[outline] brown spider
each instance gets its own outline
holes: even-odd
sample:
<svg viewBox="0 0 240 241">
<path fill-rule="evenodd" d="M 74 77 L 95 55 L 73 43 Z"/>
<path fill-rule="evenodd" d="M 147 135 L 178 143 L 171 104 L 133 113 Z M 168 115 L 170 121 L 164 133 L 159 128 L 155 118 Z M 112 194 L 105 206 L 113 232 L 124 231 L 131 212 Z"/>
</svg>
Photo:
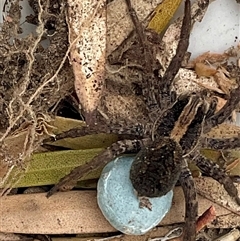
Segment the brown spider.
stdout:
<svg viewBox="0 0 240 241">
<path fill-rule="evenodd" d="M 203 143 L 201 134 L 209 131 L 213 127 L 226 121 L 240 100 L 240 86 L 233 90 L 225 105 L 219 112 L 215 113 L 216 105 L 216 100 L 207 90 L 196 93 L 185 95 L 180 95 L 177 99 L 171 91 L 171 85 L 180 67 L 188 46 L 191 22 L 190 0 L 185 0 L 185 12 L 182 24 L 181 33 L 176 53 L 166 71 L 163 77 L 156 74 L 154 62 L 152 57 L 153 51 L 150 49 L 151 45 L 147 45 L 143 30 L 131 5 L 130 0 L 126 0 L 132 19 L 144 50 L 145 66 L 144 65 L 145 77 L 142 84 L 142 94 L 148 110 L 148 115 L 152 123 L 142 124 L 140 119 L 134 126 L 126 126 L 111 124 L 97 124 L 94 126 L 89 126 L 79 129 L 74 129 L 56 136 L 55 141 L 67 137 L 74 137 L 96 133 L 115 133 L 129 137 L 113 144 L 85 165 L 75 168 L 48 192 L 47 196 L 50 196 L 58 190 L 68 190 L 72 188 L 79 179 L 94 169 L 109 162 L 118 156 L 124 153 L 138 153 L 131 167 L 130 178 L 135 189 L 140 197 L 151 197 L 162 196 L 172 189 L 179 180 L 183 189 L 185 197 L 185 229 L 183 241 L 193 241 L 197 238 L 195 229 L 198 206 L 193 179 L 187 165 L 187 160 L 189 159 L 194 162 L 200 169 L 204 173 L 221 183 L 232 198 L 240 205 L 240 199 L 236 188 L 228 175 L 215 164 L 200 155 L 198 148 L 200 143 Z M 222 149 L 232 148 L 239 145 L 239 138 L 228 140 L 220 142 L 215 142 L 212 139 L 207 141 L 215 147 L 219 143 Z M 239 85 L 239 76 L 237 79 Z"/>
</svg>

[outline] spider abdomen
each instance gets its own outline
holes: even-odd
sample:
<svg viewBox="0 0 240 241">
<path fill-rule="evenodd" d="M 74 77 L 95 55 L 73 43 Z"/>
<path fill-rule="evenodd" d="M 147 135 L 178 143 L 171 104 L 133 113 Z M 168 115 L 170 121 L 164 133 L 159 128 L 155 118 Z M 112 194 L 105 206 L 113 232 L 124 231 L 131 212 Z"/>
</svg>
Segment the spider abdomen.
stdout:
<svg viewBox="0 0 240 241">
<path fill-rule="evenodd" d="M 182 157 L 182 150 L 179 144 L 173 140 L 169 138 L 162 138 L 162 139 L 154 141 L 151 145 L 142 149 L 138 154 L 131 167 L 130 173 L 130 177 L 132 184 L 134 188 L 137 192 L 138 196 L 153 197 L 159 197 L 164 195 L 173 189 L 179 177 L 181 171 Z"/>
</svg>

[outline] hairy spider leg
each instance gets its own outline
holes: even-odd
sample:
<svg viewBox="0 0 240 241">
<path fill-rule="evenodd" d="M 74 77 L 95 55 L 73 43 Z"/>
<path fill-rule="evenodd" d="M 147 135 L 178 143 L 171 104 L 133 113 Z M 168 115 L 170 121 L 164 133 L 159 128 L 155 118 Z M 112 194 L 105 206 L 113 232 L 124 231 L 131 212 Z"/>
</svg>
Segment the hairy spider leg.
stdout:
<svg viewBox="0 0 240 241">
<path fill-rule="evenodd" d="M 202 172 L 208 176 L 211 177 L 217 181 L 224 186 L 225 189 L 231 197 L 235 200 L 238 205 L 240 205 L 240 199 L 238 195 L 238 191 L 232 180 L 226 173 L 226 172 L 215 163 L 205 157 L 200 154 L 197 157 L 193 158 L 193 160 Z"/>
<path fill-rule="evenodd" d="M 202 138 L 201 143 L 203 147 L 208 148 L 219 150 L 223 150 L 232 149 L 240 148 L 240 136 L 236 136 L 238 137 L 234 137 L 221 139 L 207 138 L 208 137 Z"/>
<path fill-rule="evenodd" d="M 142 140 L 127 140 L 119 141 L 113 144 L 101 153 L 95 157 L 87 163 L 81 166 L 74 168 L 68 175 L 64 177 L 47 193 L 47 197 L 49 197 L 59 190 L 64 191 L 72 189 L 80 178 L 99 167 L 106 165 L 107 163 L 111 161 L 118 156 L 125 153 L 135 153 L 141 151 L 139 150 L 151 140 L 149 139 L 144 139 Z"/>
<path fill-rule="evenodd" d="M 183 20 L 181 29 L 180 38 L 176 52 L 176 54 L 171 61 L 162 79 L 155 73 L 155 69 L 157 65 L 156 62 L 155 56 L 153 56 L 153 50 L 151 49 L 151 45 L 146 39 L 142 25 L 140 23 L 137 15 L 131 4 L 131 0 L 125 0 L 127 4 L 130 15 L 133 23 L 134 23 L 137 34 L 140 40 L 140 42 L 144 51 L 144 55 L 146 66 L 145 65 L 146 78 L 143 82 L 143 96 L 147 106 L 150 112 L 161 109 L 165 109 L 172 102 L 171 95 L 171 91 L 170 91 L 172 83 L 177 73 L 180 68 L 189 44 L 189 39 L 191 27 L 191 5 L 189 0 L 186 0 L 185 7 L 185 12 Z M 160 96 L 158 93 L 161 93 Z"/>
<path fill-rule="evenodd" d="M 139 123 L 135 125 L 127 126 L 125 126 L 121 124 L 116 123 L 112 123 L 100 124 L 101 123 L 90 126 L 85 126 L 74 128 L 71 129 L 62 133 L 57 134 L 53 137 L 44 140 L 44 143 L 60 140 L 66 138 L 75 138 L 84 136 L 89 135 L 103 133 L 112 134 L 116 134 L 120 135 L 122 134 L 126 136 L 127 135 L 129 139 L 141 138 L 145 137 L 144 126 Z"/>
<path fill-rule="evenodd" d="M 179 180 L 183 190 L 185 199 L 185 228 L 183 236 L 183 240 L 190 241 L 196 241 L 196 219 L 198 215 L 198 207 L 197 196 L 193 178 L 187 164 L 186 158 L 184 158 L 184 162 L 182 170 L 180 176 Z M 202 133 L 206 114 L 209 113 L 208 109 L 209 105 L 203 97 L 203 101 L 202 106 L 199 107 L 195 116 L 191 123 L 188 127 L 188 129 L 180 141 L 180 144 L 185 155 L 188 156 L 191 152 L 197 145 L 200 137 Z M 201 92 L 198 98 L 201 98 Z M 213 106 L 210 104 L 211 108 Z"/>
<path fill-rule="evenodd" d="M 185 200 L 185 227 L 183 236 L 183 240 L 186 241 L 195 241 L 196 239 L 196 222 L 198 214 L 198 206 L 197 195 L 193 178 L 189 169 L 188 166 L 186 159 L 184 159 L 184 162 L 182 170 L 179 179 L 181 185 L 184 193 Z"/>
<path fill-rule="evenodd" d="M 193 178 L 189 169 L 187 163 L 186 159 L 184 158 L 182 170 L 179 179 L 181 185 L 184 193 L 185 201 L 185 227 L 183 236 L 183 240 L 190 241 L 196 241 L 196 220 L 198 213 L 198 207 L 197 196 Z M 208 111 L 208 102 L 207 104 L 204 98 L 203 99 L 201 93 L 197 94 L 199 95 L 195 95 L 195 99 L 199 98 L 198 102 L 202 104 L 197 110 L 195 115 L 187 130 L 183 135 L 179 142 L 186 157 L 197 145 L 199 139 L 202 133 L 205 117 Z M 196 107 L 196 103 L 194 106 Z"/>
<path fill-rule="evenodd" d="M 169 99 L 170 96 L 171 98 L 171 89 L 173 81 L 181 66 L 183 60 L 188 48 L 189 44 L 189 39 L 191 28 L 191 2 L 188 0 L 185 1 L 184 15 L 183 19 L 182 24 L 179 42 L 177 47 L 175 56 L 173 58 L 168 66 L 159 86 L 159 93 L 162 93 L 163 96 L 160 97 L 160 107 L 162 102 L 167 99 L 168 97 L 170 103 L 171 99 Z"/>
<path fill-rule="evenodd" d="M 237 88 L 231 91 L 230 96 L 223 108 L 220 110 L 214 115 L 206 119 L 205 125 L 204 128 L 204 133 L 205 133 L 209 132 L 212 128 L 220 124 L 221 124 L 229 118 L 234 110 L 235 110 L 240 101 L 240 67 L 239 69 L 239 73 L 237 78 L 237 82 L 238 86 Z"/>
<path fill-rule="evenodd" d="M 184 192 L 185 200 L 187 200 L 185 205 L 185 217 L 186 227 L 184 235 L 183 240 L 190 241 L 195 240 L 196 236 L 195 231 L 197 212 L 198 208 L 197 209 L 196 191 L 194 186 L 194 182 L 189 169 L 186 164 L 184 168 L 183 168 L 179 179 Z M 214 113 L 216 108 L 216 99 L 212 98 L 209 105 L 209 109 L 199 108 L 197 113 L 194 119 L 189 126 L 188 130 L 180 141 L 180 145 L 182 146 L 183 150 L 190 159 L 191 153 L 187 153 L 195 146 L 199 143 L 196 142 L 199 138 L 203 130 L 204 121 L 203 120 L 205 115 L 210 117 L 210 113 Z M 233 183 L 232 179 L 216 164 L 199 154 L 197 158 L 192 158 L 192 159 L 200 169 L 202 172 L 216 180 L 223 185 L 225 189 L 231 197 L 235 199 L 238 204 L 240 204 L 240 200 L 238 196 L 238 192 L 236 188 Z M 232 101 L 236 99 L 234 97 Z"/>
<path fill-rule="evenodd" d="M 223 185 L 225 189 L 232 198 L 240 205 L 240 200 L 237 189 L 234 184 L 231 178 L 226 174 L 224 170 L 219 167 L 219 166 L 198 153 L 193 160 L 200 169 L 206 175 L 211 177 L 216 180 Z M 238 75 L 237 79 L 238 87 L 232 91 L 229 98 L 227 102 L 221 110 L 211 117 L 206 118 L 206 123 L 203 130 L 206 134 L 209 130 L 217 125 L 222 123 L 227 120 L 240 101 L 240 78 Z M 236 137 L 224 139 L 202 138 L 201 141 L 201 146 L 209 147 L 213 149 L 223 150 L 224 149 L 232 149 L 240 147 L 240 136 Z"/>
<path fill-rule="evenodd" d="M 157 102 L 154 89 L 155 89 L 156 76 L 155 76 L 154 72 L 156 60 L 154 55 L 153 52 L 151 44 L 147 41 L 142 24 L 141 24 L 135 11 L 131 4 L 131 0 L 125 0 L 126 3 L 128 8 L 129 14 L 135 27 L 136 32 L 139 39 L 140 44 L 143 51 L 145 62 L 144 70 L 145 74 L 144 79 L 141 84 L 142 84 L 142 92 L 143 98 L 145 102 L 149 112 L 155 111 L 160 108 L 160 107 Z"/>
</svg>

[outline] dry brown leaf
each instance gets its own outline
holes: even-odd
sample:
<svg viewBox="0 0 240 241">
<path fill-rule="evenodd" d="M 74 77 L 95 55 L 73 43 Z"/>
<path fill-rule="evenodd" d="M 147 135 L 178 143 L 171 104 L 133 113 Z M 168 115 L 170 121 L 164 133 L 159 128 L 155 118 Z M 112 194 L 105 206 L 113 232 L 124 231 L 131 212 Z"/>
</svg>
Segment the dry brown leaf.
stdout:
<svg viewBox="0 0 240 241">
<path fill-rule="evenodd" d="M 20 176 L 17 177 L 18 174 L 22 173 L 22 168 L 26 167 L 26 163 L 22 161 L 21 156 L 24 156 L 24 153 L 28 153 L 31 139 L 31 132 L 34 131 L 33 126 L 28 123 L 24 123 L 27 125 L 23 125 L 21 130 L 21 128 L 20 127 L 18 131 L 17 129 L 11 136 L 6 137 L 1 147 L 0 160 L 0 184 L 1 186 L 4 182 L 6 184 L 5 187 L 7 188 L 13 185 L 16 181 L 20 181 Z M 17 166 L 20 168 L 16 171 L 16 176 L 15 176 L 9 180 L 8 179 L 8 178 L 12 171 L 14 167 L 18 167 Z M 0 194 L 0 195 L 4 192 L 1 192 Z M 5 181 L 8 180 L 7 182 Z"/>
<path fill-rule="evenodd" d="M 202 62 L 205 57 L 205 62 L 206 60 L 210 63 L 219 63 L 225 61 L 228 57 L 229 56 L 225 53 L 222 54 L 216 53 L 207 52 L 201 55 L 197 58 L 198 62 Z M 202 61 L 199 60 L 203 59 L 202 60 Z"/>
<path fill-rule="evenodd" d="M 216 74 L 217 70 L 214 68 L 207 65 L 203 63 L 199 63 L 201 62 L 197 63 L 196 63 L 194 68 L 198 76 L 207 76 L 205 77 L 214 76 L 212 75 Z"/>
<path fill-rule="evenodd" d="M 221 206 L 234 213 L 239 215 L 240 208 L 237 204 L 228 194 L 222 186 L 214 180 L 210 178 L 196 178 L 195 181 L 197 192 L 199 194 L 204 197 Z"/>
<path fill-rule="evenodd" d="M 137 96 L 134 95 L 130 96 L 122 96 L 120 95 L 106 90 L 105 92 L 104 90 L 104 97 L 103 97 L 101 102 L 102 102 L 98 109 L 103 116 L 105 116 L 106 119 L 110 118 L 114 120 L 125 121 L 129 123 L 134 123 L 136 119 L 147 119 L 146 112 L 147 114 L 146 108 L 143 102 L 142 103 L 142 99 Z"/>
<path fill-rule="evenodd" d="M 222 67 L 220 67 L 215 74 L 214 77 L 215 80 L 219 86 L 223 91 L 223 92 L 229 96 L 230 94 L 230 90 L 234 88 L 235 84 L 235 81 L 230 79 L 225 75 L 229 73 Z"/>
<path fill-rule="evenodd" d="M 237 110 L 234 110 L 232 113 L 231 118 L 232 122 L 236 123 L 237 121 Z"/>
<path fill-rule="evenodd" d="M 228 100 L 226 100 L 223 98 L 216 96 L 215 96 L 218 100 L 216 108 L 216 111 L 214 112 L 217 112 L 223 108 L 227 101 Z M 236 122 L 237 114 L 235 110 L 231 113 L 231 121 Z M 220 91 L 219 93 L 221 93 Z"/>
<path fill-rule="evenodd" d="M 179 96 L 179 94 L 193 92 L 200 91 L 204 88 L 206 88 L 215 91 L 219 93 L 223 93 L 221 89 L 219 89 L 217 83 L 215 82 L 213 77 L 206 77 L 200 76 L 199 78 L 195 72 L 195 71 L 188 69 L 181 68 L 178 73 L 175 79 L 174 85 L 174 89 L 177 93 Z"/>
<path fill-rule="evenodd" d="M 220 63 L 228 59 L 229 55 L 230 54 L 225 53 L 221 54 L 217 53 L 212 53 L 209 51 L 200 55 L 192 61 L 190 62 L 189 63 L 187 67 L 189 67 L 193 68 L 196 64 L 197 63 L 206 63 L 213 64 Z"/>
<path fill-rule="evenodd" d="M 230 124 L 224 123 L 220 125 L 215 127 L 216 128 L 211 129 L 211 131 L 206 134 L 204 134 L 204 137 L 206 137 L 218 139 L 222 139 L 226 138 L 237 137 L 240 132 L 240 127 Z"/>
<path fill-rule="evenodd" d="M 211 82 L 209 78 L 209 83 L 205 83 L 199 82 L 195 80 L 192 80 L 192 81 L 201 87 L 205 88 L 209 90 L 211 90 L 220 94 L 224 94 L 224 92 L 219 88 L 212 84 L 212 80 Z"/>
<path fill-rule="evenodd" d="M 217 69 L 214 65 L 218 65 L 222 62 L 227 60 L 230 56 L 226 53 L 220 54 L 208 52 L 207 52 L 203 54 L 202 54 L 192 61 L 186 66 L 189 68 L 194 68 L 195 71 L 198 76 L 207 77 L 214 77 L 215 82 L 218 84 L 218 88 L 214 88 L 214 89 L 210 86 L 205 85 L 204 87 L 209 89 L 212 90 L 229 95 L 230 95 L 230 90 L 234 88 L 235 86 L 235 82 L 229 78 L 228 77 L 230 76 L 228 71 L 223 67 L 219 65 Z M 219 91 L 219 88 L 220 88 L 223 91 Z"/>
<path fill-rule="evenodd" d="M 222 109 L 224 105 L 225 105 L 227 101 L 224 99 L 217 96 L 215 96 L 218 100 L 216 110 L 217 113 L 220 109 Z"/>
<path fill-rule="evenodd" d="M 68 0 L 68 14 L 69 36 L 69 41 L 72 46 L 70 53 L 70 56 L 73 68 L 75 79 L 75 89 L 86 118 L 86 122 L 92 125 L 95 121 L 94 113 L 99 103 L 104 83 L 106 47 L 106 1 L 104 0 L 97 1 L 91 0 L 82 0 L 74 1 Z"/>
<path fill-rule="evenodd" d="M 18 234 L 4 233 L 0 233 L 0 240 L 5 241 L 22 241 L 24 240 L 22 236 Z M 29 241 L 33 241 L 30 239 L 29 237 Z"/>
</svg>

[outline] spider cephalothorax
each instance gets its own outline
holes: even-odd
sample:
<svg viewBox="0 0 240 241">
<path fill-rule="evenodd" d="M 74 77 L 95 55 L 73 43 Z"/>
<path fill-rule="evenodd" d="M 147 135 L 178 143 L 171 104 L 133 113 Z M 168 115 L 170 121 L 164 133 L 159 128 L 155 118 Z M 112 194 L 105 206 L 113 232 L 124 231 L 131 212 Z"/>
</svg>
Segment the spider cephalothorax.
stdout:
<svg viewBox="0 0 240 241">
<path fill-rule="evenodd" d="M 76 168 L 51 189 L 47 195 L 50 196 L 58 190 L 68 190 L 74 186 L 78 180 L 92 170 L 109 162 L 118 156 L 124 153 L 138 153 L 131 169 L 130 177 L 134 186 L 139 196 L 153 197 L 163 195 L 173 188 L 178 179 L 183 189 L 185 198 L 186 208 L 184 241 L 194 241 L 196 237 L 195 224 L 196 226 L 197 208 L 196 193 L 193 179 L 187 165 L 186 158 L 191 159 L 200 169 L 204 173 L 221 183 L 229 194 L 240 206 L 240 201 L 237 190 L 232 181 L 225 172 L 215 164 L 200 155 L 198 143 L 202 144 L 201 139 L 202 132 L 208 131 L 213 127 L 226 121 L 240 100 L 240 86 L 232 91 L 224 107 L 215 114 L 216 104 L 216 99 L 207 91 L 182 95 L 177 98 L 173 98 L 172 91 L 172 84 L 175 77 L 181 66 L 181 64 L 188 47 L 188 43 L 191 27 L 191 15 L 190 0 L 185 0 L 185 12 L 176 53 L 169 64 L 164 75 L 160 76 L 156 71 L 156 56 L 152 56 L 154 52 L 151 49 L 151 44 L 147 45 L 144 36 L 144 32 L 131 5 L 130 0 L 126 0 L 126 2 L 142 44 L 145 49 L 143 57 L 147 59 L 141 68 L 145 71 L 141 83 L 143 99 L 149 113 L 145 113 L 151 123 L 146 124 L 146 120 L 142 120 L 136 119 L 136 123 L 126 123 L 126 125 L 116 125 L 116 121 L 108 123 L 99 123 L 94 126 L 88 126 L 78 129 L 73 129 L 67 132 L 57 135 L 54 140 L 61 139 L 67 137 L 74 137 L 96 133 L 116 133 L 123 137 L 128 137 L 113 144 L 85 165 Z M 231 147 L 233 143 L 228 140 L 220 145 L 226 149 Z M 206 0 L 199 0 L 198 4 L 199 8 L 206 6 L 209 2 Z M 238 86 L 240 82 L 238 75 L 237 80 Z"/>
</svg>

